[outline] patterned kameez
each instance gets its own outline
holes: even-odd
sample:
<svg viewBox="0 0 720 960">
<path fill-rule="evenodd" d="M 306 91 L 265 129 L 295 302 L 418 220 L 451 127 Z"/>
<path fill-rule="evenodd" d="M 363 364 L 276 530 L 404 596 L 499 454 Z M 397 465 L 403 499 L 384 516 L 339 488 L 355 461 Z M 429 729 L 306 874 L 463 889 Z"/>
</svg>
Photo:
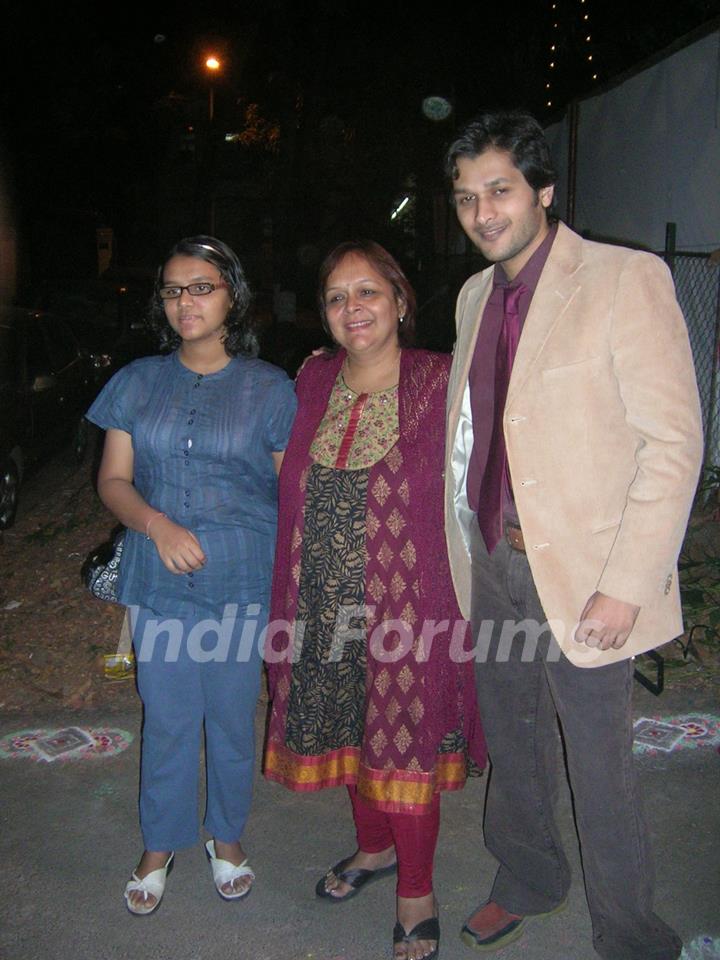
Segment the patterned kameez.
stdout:
<svg viewBox="0 0 720 960">
<path fill-rule="evenodd" d="M 269 665 L 273 701 L 265 759 L 265 775 L 297 791 L 355 783 L 362 800 L 388 812 L 421 814 L 429 810 L 436 792 L 462 788 L 469 768 L 485 765 L 484 742 L 476 710 L 472 662 L 454 662 L 449 652 L 462 650 L 465 633 L 451 585 L 442 530 L 442 470 L 445 396 L 450 357 L 406 349 L 402 358 L 399 385 L 376 394 L 353 394 L 342 379 L 343 354 L 309 361 L 297 382 L 299 410 L 280 480 L 280 524 L 270 620 L 286 620 L 293 626 L 294 656 Z"/>
</svg>

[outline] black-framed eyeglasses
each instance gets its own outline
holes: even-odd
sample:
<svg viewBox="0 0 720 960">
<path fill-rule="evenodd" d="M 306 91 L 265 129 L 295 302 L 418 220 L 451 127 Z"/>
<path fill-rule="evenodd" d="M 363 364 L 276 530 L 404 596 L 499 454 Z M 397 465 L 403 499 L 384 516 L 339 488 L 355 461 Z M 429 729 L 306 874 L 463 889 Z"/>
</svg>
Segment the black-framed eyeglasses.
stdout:
<svg viewBox="0 0 720 960">
<path fill-rule="evenodd" d="M 158 288 L 159 297 L 163 300 L 170 300 L 179 298 L 185 290 L 193 297 L 208 295 L 217 289 L 227 287 L 227 285 L 223 280 L 216 283 L 206 282 L 192 283 L 184 286 L 180 285 L 165 285 Z"/>
</svg>

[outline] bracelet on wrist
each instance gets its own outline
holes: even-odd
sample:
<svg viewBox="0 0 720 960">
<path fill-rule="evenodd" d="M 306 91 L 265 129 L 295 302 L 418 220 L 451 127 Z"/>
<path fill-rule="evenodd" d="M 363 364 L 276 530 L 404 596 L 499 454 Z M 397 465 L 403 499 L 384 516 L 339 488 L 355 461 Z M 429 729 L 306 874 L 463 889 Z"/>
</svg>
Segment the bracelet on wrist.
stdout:
<svg viewBox="0 0 720 960">
<path fill-rule="evenodd" d="M 163 512 L 156 512 L 148 521 L 146 524 L 145 531 L 146 540 L 151 540 L 149 533 L 152 522 L 156 519 L 168 516 Z"/>
</svg>

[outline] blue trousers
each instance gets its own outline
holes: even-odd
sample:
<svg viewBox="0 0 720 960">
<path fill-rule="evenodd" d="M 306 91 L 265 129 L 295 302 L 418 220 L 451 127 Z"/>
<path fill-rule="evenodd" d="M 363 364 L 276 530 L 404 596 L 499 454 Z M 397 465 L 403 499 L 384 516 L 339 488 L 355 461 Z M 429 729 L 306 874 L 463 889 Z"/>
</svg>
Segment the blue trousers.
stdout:
<svg viewBox="0 0 720 960">
<path fill-rule="evenodd" d="M 204 724 L 206 771 L 206 806 L 204 826 L 209 834 L 222 842 L 235 842 L 241 837 L 251 805 L 255 754 L 255 714 L 259 694 L 261 661 L 258 649 L 258 638 L 267 621 L 267 608 L 257 605 L 239 609 L 236 617 L 222 621 L 221 629 L 202 611 L 191 617 L 165 620 L 149 609 L 131 608 L 138 691 L 143 703 L 140 788 L 140 821 L 145 849 L 156 851 L 174 850 L 196 844 L 198 836 L 199 755 Z"/>
<path fill-rule="evenodd" d="M 500 863 L 490 897 L 511 912 L 526 916 L 550 911 L 566 898 L 571 876 L 554 817 L 560 768 L 558 722 L 562 731 L 596 952 L 605 960 L 675 960 L 683 949 L 678 935 L 653 912 L 654 876 L 643 807 L 632 756 L 632 706 L 633 664 L 628 660 L 596 668 L 578 668 L 549 644 L 549 631 L 539 640 L 536 651 L 524 650 L 525 635 L 520 632 L 509 649 L 499 642 L 504 621 L 532 620 L 544 625 L 545 619 L 526 556 L 501 541 L 489 558 L 478 532 L 473 549 L 473 632 L 477 636 L 482 621 L 496 621 L 486 660 L 475 665 L 479 704 L 492 765 L 486 802 L 484 829 L 486 845 Z"/>
</svg>

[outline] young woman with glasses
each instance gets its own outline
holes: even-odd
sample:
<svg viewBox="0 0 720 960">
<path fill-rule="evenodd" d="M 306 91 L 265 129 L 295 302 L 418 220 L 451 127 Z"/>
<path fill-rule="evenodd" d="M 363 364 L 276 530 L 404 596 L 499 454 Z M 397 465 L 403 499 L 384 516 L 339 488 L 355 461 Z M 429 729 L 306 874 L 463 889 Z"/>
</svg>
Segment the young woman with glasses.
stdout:
<svg viewBox="0 0 720 960">
<path fill-rule="evenodd" d="M 149 318 L 165 353 L 134 361 L 114 375 L 86 416 L 107 431 L 98 481 L 100 499 L 127 528 L 119 579 L 119 600 L 130 607 L 138 686 L 144 709 L 141 756 L 140 819 L 145 849 L 124 893 L 129 912 L 145 916 L 159 907 L 175 851 L 197 842 L 198 749 L 204 725 L 207 776 L 206 847 L 217 892 L 228 901 L 249 894 L 254 877 L 240 841 L 251 800 L 254 754 L 254 723 L 261 668 L 259 641 L 266 622 L 276 526 L 277 475 L 297 405 L 292 383 L 283 371 L 256 358 L 256 342 L 248 323 L 250 292 L 240 263 L 232 250 L 216 238 L 199 236 L 179 241 L 159 270 Z"/>
</svg>

